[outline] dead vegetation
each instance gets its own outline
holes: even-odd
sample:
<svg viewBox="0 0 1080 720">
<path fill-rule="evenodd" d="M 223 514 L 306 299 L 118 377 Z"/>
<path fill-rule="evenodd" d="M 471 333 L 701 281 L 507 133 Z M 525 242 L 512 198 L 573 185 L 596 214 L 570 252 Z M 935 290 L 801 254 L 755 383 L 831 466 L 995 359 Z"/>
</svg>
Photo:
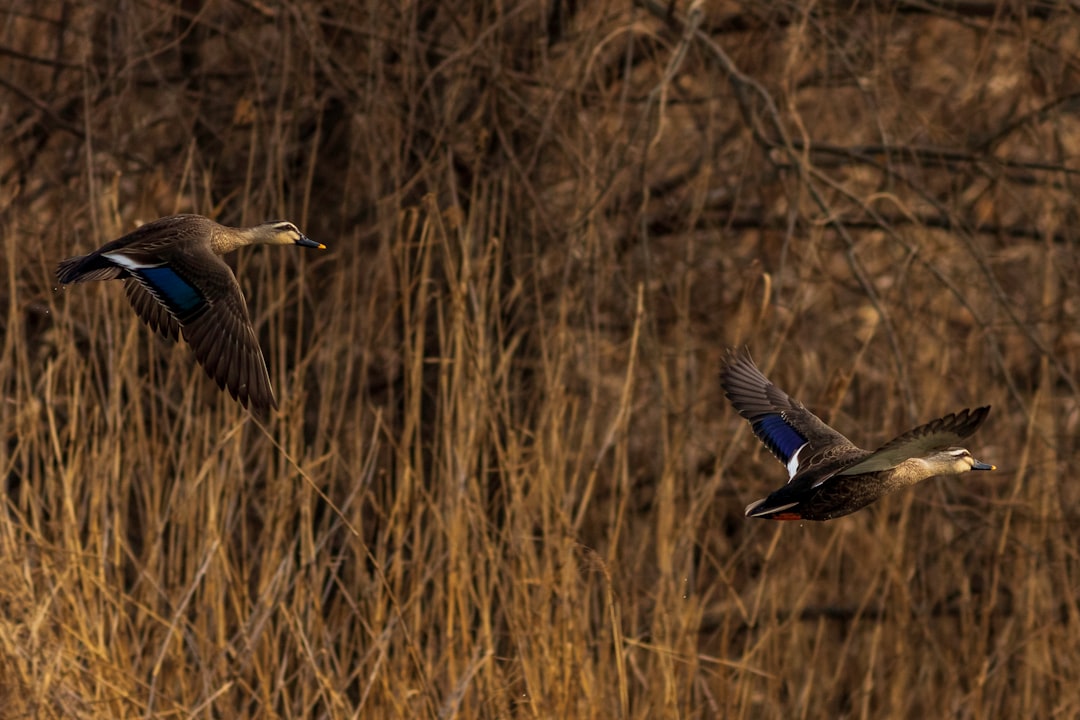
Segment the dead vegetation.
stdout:
<svg viewBox="0 0 1080 720">
<path fill-rule="evenodd" d="M 1061 5 L 1011 3 L 687 3 L 522 2 L 43 3 L 15 0 L 0 12 L 0 234 L 4 247 L 0 373 L 4 505 L 0 518 L 0 717 L 24 717 L 745 717 L 1069 717 L 1080 714 L 1080 576 L 1076 483 L 1080 322 L 1077 182 L 1080 19 Z M 54 264 L 147 220 L 178 211 L 197 211 L 237 225 L 285 217 L 331 248 L 325 254 L 243 251 L 235 259 L 283 411 L 263 428 L 212 385 L 182 346 L 167 346 L 138 322 L 116 285 L 55 288 Z M 741 509 L 784 477 L 719 394 L 716 373 L 724 346 L 746 342 L 771 377 L 865 447 L 947 411 L 989 402 L 995 409 L 969 447 L 999 472 L 930 482 L 832 524 L 747 522 Z"/>
</svg>

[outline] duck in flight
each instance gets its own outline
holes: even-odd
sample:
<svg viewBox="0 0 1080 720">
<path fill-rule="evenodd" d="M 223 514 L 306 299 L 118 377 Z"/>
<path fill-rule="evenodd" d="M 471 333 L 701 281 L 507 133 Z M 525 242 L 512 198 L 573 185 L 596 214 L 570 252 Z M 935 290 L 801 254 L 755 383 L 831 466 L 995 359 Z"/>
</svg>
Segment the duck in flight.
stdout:
<svg viewBox="0 0 1080 720">
<path fill-rule="evenodd" d="M 908 431 L 872 452 L 859 448 L 769 381 L 758 369 L 745 348 L 740 351 L 729 350 L 721 374 L 721 384 L 733 407 L 750 423 L 756 436 L 789 471 L 788 483 L 765 498 L 751 503 L 745 510 L 746 516 L 778 520 L 829 520 L 855 512 L 891 492 L 934 476 L 978 470 L 996 470 L 995 466 L 980 462 L 956 443 L 972 435 L 988 416 L 989 406 L 952 413 Z"/>
<path fill-rule="evenodd" d="M 256 244 L 291 245 L 323 249 L 324 245 L 309 239 L 288 221 L 272 221 L 248 228 L 227 227 L 200 215 L 185 214 L 169 216 L 150 222 L 86 255 L 69 258 L 58 264 L 57 277 L 61 284 L 89 281 L 123 279 L 128 300 L 138 316 L 152 328 L 173 341 L 182 335 L 209 376 L 243 405 L 262 416 L 277 407 L 266 364 L 249 316 L 245 300 L 233 272 L 220 256 L 244 246 Z"/>
</svg>

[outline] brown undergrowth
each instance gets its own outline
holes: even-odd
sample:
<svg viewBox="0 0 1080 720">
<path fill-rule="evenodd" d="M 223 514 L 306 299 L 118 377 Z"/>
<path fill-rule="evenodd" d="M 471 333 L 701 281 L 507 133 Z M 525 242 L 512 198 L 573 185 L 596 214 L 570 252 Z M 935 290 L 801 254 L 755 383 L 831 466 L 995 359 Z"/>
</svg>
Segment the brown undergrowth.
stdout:
<svg viewBox="0 0 1080 720">
<path fill-rule="evenodd" d="M 545 717 L 1071 717 L 1080 713 L 1080 621 L 1076 483 L 1080 306 L 1075 159 L 1080 151 L 1075 105 L 1080 21 L 1058 6 L 878 3 L 664 3 L 352 3 L 330 0 L 219 3 L 10 3 L 0 13 L 0 236 L 3 246 L 0 448 L 0 718 L 27 717 Z M 56 288 L 54 266 L 147 220 L 184 210 L 240 225 L 284 216 L 330 248 L 321 254 L 260 247 L 234 256 L 282 408 L 261 425 L 205 378 L 187 350 L 150 335 L 112 283 Z M 747 522 L 741 509 L 782 482 L 784 473 L 727 405 L 716 384 L 724 347 L 745 342 L 771 378 L 865 447 L 948 411 L 988 403 L 994 410 L 969 447 L 999 472 L 933 480 L 831 524 Z"/>
</svg>

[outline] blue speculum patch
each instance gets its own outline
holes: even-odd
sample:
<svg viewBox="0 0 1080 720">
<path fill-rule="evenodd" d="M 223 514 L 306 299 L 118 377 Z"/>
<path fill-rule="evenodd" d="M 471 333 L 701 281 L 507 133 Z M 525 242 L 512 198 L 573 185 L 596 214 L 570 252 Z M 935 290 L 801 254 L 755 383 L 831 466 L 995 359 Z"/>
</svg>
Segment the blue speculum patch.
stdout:
<svg viewBox="0 0 1080 720">
<path fill-rule="evenodd" d="M 808 441 L 796 431 L 778 414 L 764 416 L 752 423 L 754 432 L 765 445 L 786 464 L 794 453 Z"/>
<path fill-rule="evenodd" d="M 165 267 L 145 268 L 138 271 L 144 278 L 168 303 L 174 311 L 186 312 L 195 308 L 203 302 L 203 298 L 197 290 L 174 272 L 171 268 Z"/>
</svg>

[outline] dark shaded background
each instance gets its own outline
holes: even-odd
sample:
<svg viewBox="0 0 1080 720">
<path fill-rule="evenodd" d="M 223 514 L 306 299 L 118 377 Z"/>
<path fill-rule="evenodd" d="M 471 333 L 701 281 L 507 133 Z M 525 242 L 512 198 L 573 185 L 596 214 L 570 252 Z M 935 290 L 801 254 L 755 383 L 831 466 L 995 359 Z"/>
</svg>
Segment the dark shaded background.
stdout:
<svg viewBox="0 0 1080 720">
<path fill-rule="evenodd" d="M 0 377 L 4 505 L 0 520 L 0 717 L 1067 717 L 1080 714 L 1080 621 L 1076 483 L 1080 298 L 1076 199 L 1080 18 L 1060 4 L 973 2 L 786 3 L 472 2 L 9 2 L 0 13 L 0 235 L 3 241 Z M 55 263 L 172 212 L 200 212 L 232 225 L 286 217 L 330 248 L 324 254 L 263 247 L 233 256 L 283 408 L 262 427 L 203 376 L 185 346 L 168 346 L 139 323 L 116 285 L 55 287 Z M 863 446 L 873 447 L 912 425 L 966 406 L 994 405 L 969 449 L 999 472 L 933 480 L 831 524 L 747 522 L 741 510 L 786 477 L 724 401 L 716 377 L 724 347 L 745 342 L 769 376 Z"/>
</svg>

